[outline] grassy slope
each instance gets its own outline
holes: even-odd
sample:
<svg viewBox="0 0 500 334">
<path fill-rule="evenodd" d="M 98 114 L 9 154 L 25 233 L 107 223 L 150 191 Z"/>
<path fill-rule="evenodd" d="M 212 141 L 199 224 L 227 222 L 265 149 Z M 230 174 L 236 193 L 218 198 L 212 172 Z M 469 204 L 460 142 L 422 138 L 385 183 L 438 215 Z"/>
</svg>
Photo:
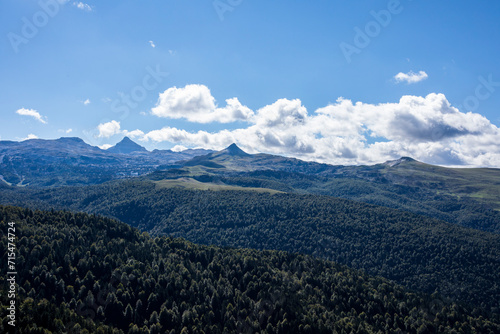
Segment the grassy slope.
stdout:
<svg viewBox="0 0 500 334">
<path fill-rule="evenodd" d="M 281 192 L 276 190 L 266 188 L 244 187 L 213 183 L 211 182 L 201 182 L 191 178 L 182 177 L 184 178 L 162 180 L 158 181 L 153 181 L 158 189 L 179 188 L 183 189 L 202 190 L 206 190 L 219 191 L 223 190 L 244 191 L 250 191 L 267 193 L 274 194 Z"/>
<path fill-rule="evenodd" d="M 500 209 L 500 169 L 482 168 L 448 168 L 430 165 L 418 162 L 410 162 L 412 163 L 401 164 L 395 167 L 387 167 L 381 170 L 381 174 L 390 179 L 397 177 L 402 178 L 404 183 L 420 187 L 429 190 L 434 190 L 436 194 L 447 194 L 458 198 L 465 197 L 470 197 L 486 204 L 493 205 L 497 211 Z"/>
</svg>

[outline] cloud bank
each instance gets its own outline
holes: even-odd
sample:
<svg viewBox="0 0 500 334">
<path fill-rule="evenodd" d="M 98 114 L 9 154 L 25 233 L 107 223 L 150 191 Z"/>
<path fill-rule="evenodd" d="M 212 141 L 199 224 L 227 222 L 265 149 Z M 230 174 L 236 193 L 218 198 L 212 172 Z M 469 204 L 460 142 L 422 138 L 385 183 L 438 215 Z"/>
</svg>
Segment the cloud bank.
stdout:
<svg viewBox="0 0 500 334">
<path fill-rule="evenodd" d="M 444 95 L 433 93 L 426 96 L 404 96 L 396 103 L 367 104 L 340 98 L 334 103 L 309 113 L 299 99 L 281 99 L 254 112 L 240 103 L 237 98 L 227 99 L 224 108 L 218 108 L 208 88 L 202 85 L 189 85 L 183 88 L 173 87 L 161 93 L 157 105 L 151 110 L 152 114 L 162 118 L 184 119 L 190 122 L 203 123 L 213 122 L 226 123 L 239 121 L 239 128 L 214 132 L 204 131 L 190 131 L 168 126 L 145 133 L 139 130 L 129 132 L 123 129 L 122 133 L 133 133 L 138 140 L 154 142 L 167 142 L 188 147 L 201 147 L 218 150 L 235 143 L 250 153 L 263 152 L 334 164 L 372 164 L 407 156 L 432 164 L 500 167 L 500 129 L 483 116 L 472 112 L 464 113 L 452 106 Z M 103 134 L 121 131 L 115 124 L 114 130 L 103 128 Z"/>
</svg>

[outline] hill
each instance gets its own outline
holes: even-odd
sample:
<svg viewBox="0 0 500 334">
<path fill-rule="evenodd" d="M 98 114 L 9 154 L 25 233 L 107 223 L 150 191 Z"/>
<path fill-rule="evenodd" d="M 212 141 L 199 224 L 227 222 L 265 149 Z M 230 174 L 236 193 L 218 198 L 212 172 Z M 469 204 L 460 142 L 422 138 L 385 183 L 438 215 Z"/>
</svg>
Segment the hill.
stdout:
<svg viewBox="0 0 500 334">
<path fill-rule="evenodd" d="M 40 190 L 36 191 L 27 189 L 4 196 L 4 202 L 40 208 L 64 208 L 101 214 L 113 217 L 155 235 L 166 235 L 185 238 L 193 242 L 202 244 L 245 248 L 270 249 L 309 254 L 363 270 L 370 274 L 385 277 L 414 290 L 430 293 L 437 292 L 449 298 L 499 314 L 500 288 L 497 283 L 500 279 L 500 235 L 462 227 L 437 220 L 398 210 L 325 196 L 233 190 L 199 190 L 176 187 L 165 187 L 162 181 L 128 180 L 87 187 L 76 187 Z"/>
<path fill-rule="evenodd" d="M 164 172 L 158 171 L 147 177 L 154 180 L 165 178 L 175 178 L 176 173 L 182 172 L 182 177 L 191 177 L 195 179 L 243 187 L 263 187 L 293 193 L 334 196 L 416 213 L 443 220 L 459 225 L 496 233 L 500 233 L 500 203 L 498 197 L 500 190 L 500 169 L 472 168 L 450 168 L 428 165 L 407 157 L 371 166 L 335 166 L 264 154 L 232 154 L 226 149 L 218 152 L 196 157 L 186 162 L 169 167 Z M 242 150 L 233 146 L 233 150 Z"/>
<path fill-rule="evenodd" d="M 152 238 L 125 224 L 98 216 L 55 211 L 47 212 L 0 206 L 0 230 L 6 232 L 9 222 L 15 222 L 17 241 L 18 320 L 16 328 L 19 333 L 45 332 L 140 333 L 339 333 L 357 332 L 412 333 L 437 332 L 441 333 L 500 332 L 500 324 L 436 296 L 411 293 L 381 278 L 374 278 L 331 262 L 286 252 L 226 249 L 195 245 L 183 240 L 164 237 Z M 1 316 L 0 331 L 5 332 L 11 328 L 7 323 L 6 310 L 5 276 L 1 276 Z M 4 233 L 0 236 L 2 244 L 7 244 L 7 237 Z M 7 251 L 3 250 L 2 261 L 6 258 Z"/>
</svg>

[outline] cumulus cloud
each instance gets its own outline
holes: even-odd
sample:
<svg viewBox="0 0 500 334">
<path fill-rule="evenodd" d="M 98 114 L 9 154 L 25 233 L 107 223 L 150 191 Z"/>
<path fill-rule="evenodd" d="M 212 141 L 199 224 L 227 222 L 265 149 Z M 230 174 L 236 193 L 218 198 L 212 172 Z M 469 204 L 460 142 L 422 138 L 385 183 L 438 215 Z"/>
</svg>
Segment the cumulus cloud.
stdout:
<svg viewBox="0 0 500 334">
<path fill-rule="evenodd" d="M 309 113 L 299 100 L 281 99 L 254 112 L 250 111 L 240 118 L 230 117 L 226 119 L 246 119 L 248 126 L 232 130 L 224 130 L 212 133 L 205 131 L 191 132 L 173 127 L 166 127 L 146 133 L 141 140 L 159 142 L 168 142 L 194 147 L 221 149 L 234 142 L 250 153 L 264 152 L 335 164 L 366 164 L 377 163 L 403 156 L 410 156 L 425 162 L 446 165 L 500 166 L 500 129 L 483 116 L 473 112 L 463 113 L 451 105 L 444 95 L 432 93 L 426 96 L 404 96 L 396 103 L 367 104 L 340 98 L 334 103 Z M 203 117 L 220 120 L 208 90 L 201 86 L 192 91 L 186 90 L 180 92 L 173 90 L 163 97 L 167 102 L 156 112 L 200 122 Z"/>
<path fill-rule="evenodd" d="M 149 43 L 152 48 L 155 48 L 156 47 L 155 43 L 151 40 L 150 39 Z"/>
<path fill-rule="evenodd" d="M 91 6 L 85 3 L 81 2 L 73 2 L 73 5 L 79 9 L 85 11 L 89 12 L 93 10 Z"/>
<path fill-rule="evenodd" d="M 199 131 L 195 133 L 189 132 L 188 131 L 171 127 L 165 127 L 159 130 L 154 130 L 149 132 L 144 135 L 144 140 L 150 140 L 156 142 L 163 142 L 165 141 L 175 143 L 186 143 L 195 146 L 220 149 L 230 145 L 235 138 L 232 134 L 233 131 L 225 130 L 215 133 L 211 133 L 204 131 Z"/>
<path fill-rule="evenodd" d="M 257 111 L 256 124 L 265 127 L 288 127 L 301 124 L 304 124 L 307 118 L 307 109 L 301 105 L 301 101 L 298 99 L 292 100 L 284 99 L 280 99 L 272 104 L 262 108 Z"/>
<path fill-rule="evenodd" d="M 131 131 L 123 130 L 122 133 L 126 136 L 133 138 L 142 138 L 144 136 L 144 132 L 138 129 Z"/>
<path fill-rule="evenodd" d="M 403 96 L 398 103 L 390 103 L 375 105 L 359 103 L 353 104 L 350 100 L 341 101 L 337 104 L 317 110 L 320 114 L 329 115 L 329 121 L 337 119 L 339 115 L 342 122 L 352 120 L 357 127 L 348 130 L 352 133 L 356 129 L 359 133 L 366 129 L 372 137 L 383 137 L 389 140 L 408 142 L 417 142 L 438 141 L 463 135 L 480 133 L 490 122 L 481 115 L 471 113 L 465 114 L 452 107 L 443 94 L 430 94 L 426 97 L 410 96 Z"/>
<path fill-rule="evenodd" d="M 34 118 L 44 124 L 47 124 L 46 118 L 40 115 L 40 113 L 33 109 L 31 109 L 21 108 L 16 111 L 17 114 L 24 116 L 29 116 Z"/>
<path fill-rule="evenodd" d="M 121 133 L 120 128 L 120 122 L 118 122 L 114 120 L 111 121 L 106 123 L 103 123 L 99 124 L 97 128 L 99 132 L 98 137 L 101 137 L 108 138 L 116 134 L 117 134 Z"/>
<path fill-rule="evenodd" d="M 398 83 L 402 82 L 406 82 L 408 84 L 416 83 L 424 80 L 428 78 L 428 77 L 427 73 L 423 71 L 419 71 L 418 73 L 413 73 L 415 72 L 411 71 L 407 73 L 405 73 L 401 72 L 395 75 L 394 78 Z"/>
<path fill-rule="evenodd" d="M 242 105 L 237 98 L 231 98 L 226 100 L 226 106 L 222 108 L 217 107 L 215 100 L 207 86 L 202 85 L 192 84 L 182 88 L 172 87 L 160 94 L 157 104 L 151 111 L 152 114 L 160 117 L 176 119 L 184 118 L 191 122 L 204 123 L 216 122 L 225 123 L 234 122 L 240 120 L 245 121 L 252 118 L 255 114 L 247 107 Z"/>
<path fill-rule="evenodd" d="M 88 98 L 82 102 L 85 106 L 89 105 L 91 102 Z"/>
</svg>

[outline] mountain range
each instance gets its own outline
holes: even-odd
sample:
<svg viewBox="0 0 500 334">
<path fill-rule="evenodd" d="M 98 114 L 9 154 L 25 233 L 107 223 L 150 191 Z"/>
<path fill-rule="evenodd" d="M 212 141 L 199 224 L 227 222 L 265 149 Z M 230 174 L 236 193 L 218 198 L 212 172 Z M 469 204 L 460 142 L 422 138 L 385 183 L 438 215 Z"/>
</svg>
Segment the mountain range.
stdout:
<svg viewBox="0 0 500 334">
<path fill-rule="evenodd" d="M 243 249 L 272 250 L 303 254 L 338 263 L 374 276 L 380 276 L 411 291 L 438 295 L 445 300 L 458 303 L 471 312 L 500 321 L 500 212 L 500 170 L 489 168 L 448 168 L 426 164 L 407 157 L 370 166 L 345 166 L 324 164 L 268 154 L 248 154 L 234 144 L 220 151 L 190 150 L 179 152 L 157 150 L 150 152 L 128 138 L 106 151 L 89 145 L 77 138 L 63 138 L 56 140 L 31 140 L 19 143 L 0 142 L 0 172 L 4 181 L 0 187 L 0 204 L 46 210 L 50 209 L 67 210 L 102 215 L 124 222 L 155 237 L 167 236 L 186 239 L 197 244 Z"/>
<path fill-rule="evenodd" d="M 163 165 L 167 165 L 211 152 L 203 149 L 192 149 L 179 152 L 174 152 L 170 150 L 155 150 L 150 152 L 126 137 L 114 146 L 106 150 L 88 144 L 79 138 L 72 137 L 53 140 L 32 139 L 20 142 L 6 141 L 0 141 L 0 180 L 9 185 L 24 186 L 38 186 L 47 187 L 52 186 L 96 184 L 115 179 L 146 174 Z"/>
<path fill-rule="evenodd" d="M 55 187 L 66 185 L 88 185 L 137 176 L 156 181 L 161 181 L 163 186 L 204 189 L 262 188 L 280 192 L 334 196 L 411 212 L 486 231 L 500 232 L 500 169 L 484 168 L 448 168 L 426 164 L 407 157 L 370 166 L 349 166 L 331 165 L 266 154 L 248 154 L 234 144 L 220 151 L 211 151 L 199 149 L 176 152 L 169 150 L 155 150 L 151 152 L 126 137 L 107 151 L 90 145 L 78 138 L 62 138 L 55 140 L 42 140 L 36 139 L 19 142 L 0 141 L 0 178 L 2 186 Z"/>
</svg>

